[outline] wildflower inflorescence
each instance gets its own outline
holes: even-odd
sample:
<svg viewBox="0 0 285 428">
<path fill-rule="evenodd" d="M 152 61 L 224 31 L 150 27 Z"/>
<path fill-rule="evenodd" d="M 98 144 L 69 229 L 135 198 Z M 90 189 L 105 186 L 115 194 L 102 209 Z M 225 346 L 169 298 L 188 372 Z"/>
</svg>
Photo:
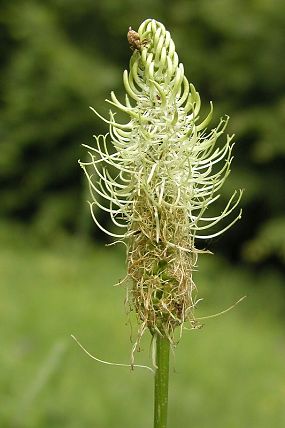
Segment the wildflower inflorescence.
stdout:
<svg viewBox="0 0 285 428">
<path fill-rule="evenodd" d="M 115 114 L 111 110 L 109 121 L 94 110 L 96 114 L 109 124 L 109 134 L 95 137 L 96 147 L 85 146 L 89 149 L 90 161 L 80 163 L 88 178 L 92 197 L 90 208 L 95 222 L 103 231 L 125 243 L 127 247 L 128 276 L 131 280 L 128 290 L 128 300 L 131 308 L 135 310 L 139 325 L 139 339 L 145 330 L 164 335 L 173 341 L 175 328 L 189 321 L 192 328 L 198 325 L 195 319 L 196 289 L 192 276 L 199 252 L 195 247 L 195 238 L 207 239 L 221 234 L 240 218 L 241 212 L 214 233 L 208 231 L 233 212 L 240 200 L 242 192 L 235 192 L 222 212 L 214 217 L 206 217 L 207 208 L 219 198 L 219 191 L 228 175 L 232 158 L 232 136 L 226 136 L 226 140 L 222 146 L 216 144 L 217 140 L 224 133 L 229 117 L 222 118 L 216 128 L 206 131 L 212 117 L 213 107 L 211 102 L 209 115 L 203 120 L 199 120 L 200 96 L 184 75 L 184 69 L 179 60 L 170 34 L 161 23 L 149 18 L 141 24 L 137 33 L 130 29 L 129 39 L 137 41 L 130 62 L 130 71 L 124 70 L 123 79 L 126 92 L 125 103 L 121 103 L 113 92 L 108 103 L 128 116 L 130 120 L 125 125 L 115 121 Z M 98 222 L 95 206 L 109 214 L 113 223 L 122 233 L 107 230 Z M 115 149 L 109 150 L 109 139 Z"/>
</svg>

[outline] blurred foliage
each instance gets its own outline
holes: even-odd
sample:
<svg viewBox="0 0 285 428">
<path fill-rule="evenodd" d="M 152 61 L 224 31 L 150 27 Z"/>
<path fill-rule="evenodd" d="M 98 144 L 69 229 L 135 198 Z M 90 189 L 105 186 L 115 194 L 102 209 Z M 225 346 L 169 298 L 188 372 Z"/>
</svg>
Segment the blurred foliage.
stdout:
<svg viewBox="0 0 285 428">
<path fill-rule="evenodd" d="M 44 248 L 33 236 L 28 235 L 28 228 L 18 227 L 13 240 L 13 231 L 0 222 L 0 295 L 1 346 L 0 351 L 0 426 L 4 428 L 49 428 L 108 427 L 143 428 L 151 426 L 152 412 L 152 376 L 145 370 L 105 366 L 89 359 L 69 336 L 72 332 L 92 354 L 109 361 L 129 363 L 132 344 L 129 339 L 130 329 L 126 322 L 124 304 L 125 288 L 111 286 L 124 276 L 124 255 L 114 248 L 80 246 L 77 239 L 66 239 Z M 204 320 L 205 326 L 201 329 L 185 331 L 176 351 L 176 359 L 171 355 L 171 375 L 169 427 L 234 428 L 248 427 L 265 428 L 283 428 L 285 423 L 284 400 L 285 352 L 283 275 L 269 268 L 259 274 L 234 268 L 218 256 L 202 255 L 200 262 L 200 272 L 194 273 L 200 296 L 206 299 L 198 304 L 197 317 L 214 314 L 230 306 L 246 293 L 248 297 L 231 311 L 215 319 Z M 139 364 L 151 364 L 150 339 L 147 335 L 135 360 Z"/>
<path fill-rule="evenodd" d="M 236 133 L 235 159 L 231 178 L 224 191 L 229 194 L 235 186 L 247 189 L 243 199 L 244 213 L 242 221 L 224 237 L 212 243 L 211 247 L 235 258 L 243 257 L 248 261 L 284 260 L 284 244 L 283 240 L 285 199 L 282 194 L 285 148 L 283 129 L 285 121 L 285 94 L 284 90 L 285 60 L 285 3 L 280 0 L 179 0 L 175 2 L 156 0 L 140 2 L 109 0 L 102 2 L 83 0 L 12 1 L 2 0 L 0 22 L 2 28 L 0 70 L 1 81 L 0 98 L 1 119 L 0 130 L 1 151 L 0 164 L 1 199 L 0 214 L 4 217 L 33 223 L 38 231 L 47 236 L 62 230 L 74 231 L 88 226 L 88 222 L 82 218 L 87 211 L 83 202 L 86 197 L 82 174 L 77 165 L 77 159 L 85 155 L 79 144 L 90 142 L 92 134 L 105 133 L 108 129 L 87 109 L 90 104 L 104 114 L 108 108 L 103 102 L 113 88 L 119 96 L 123 96 L 122 72 L 127 65 L 131 53 L 126 41 L 126 34 L 129 24 L 135 29 L 143 19 L 151 16 L 163 22 L 170 30 L 188 78 L 200 92 L 205 106 L 213 99 L 216 109 L 216 119 L 226 112 L 231 116 L 230 131 Z"/>
</svg>

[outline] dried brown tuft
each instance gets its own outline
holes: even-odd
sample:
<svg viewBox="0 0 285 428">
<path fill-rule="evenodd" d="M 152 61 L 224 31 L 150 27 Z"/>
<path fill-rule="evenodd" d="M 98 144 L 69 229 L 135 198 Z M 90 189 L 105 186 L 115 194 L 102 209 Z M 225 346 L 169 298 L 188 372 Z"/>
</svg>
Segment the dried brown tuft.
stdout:
<svg viewBox="0 0 285 428">
<path fill-rule="evenodd" d="M 133 235 L 130 241 L 128 255 L 128 274 L 133 283 L 130 292 L 130 303 L 135 310 L 142 330 L 148 327 L 152 334 L 156 332 L 167 336 L 173 341 L 175 328 L 182 325 L 186 321 L 194 322 L 193 309 L 195 305 L 194 297 L 195 285 L 192 279 L 192 274 L 197 258 L 197 251 L 189 238 L 189 222 L 187 214 L 183 208 L 165 207 L 154 209 L 153 202 L 142 196 L 136 199 L 134 205 L 134 215 L 136 219 L 132 225 Z"/>
</svg>

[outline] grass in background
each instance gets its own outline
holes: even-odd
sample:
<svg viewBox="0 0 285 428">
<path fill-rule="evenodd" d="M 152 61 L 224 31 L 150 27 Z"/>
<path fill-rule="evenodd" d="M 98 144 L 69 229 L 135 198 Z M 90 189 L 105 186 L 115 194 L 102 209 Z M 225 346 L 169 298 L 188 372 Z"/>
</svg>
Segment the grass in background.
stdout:
<svg viewBox="0 0 285 428">
<path fill-rule="evenodd" d="M 152 425 L 152 381 L 150 373 L 139 368 L 132 372 L 128 369 L 101 365 L 88 358 L 70 337 L 72 332 L 90 352 L 101 358 L 117 362 L 129 362 L 131 346 L 123 303 L 125 294 L 123 288 L 111 286 L 124 276 L 124 255 L 118 249 L 83 246 L 74 239 L 62 239 L 56 244 L 44 247 L 36 242 L 30 233 L 11 228 L 0 228 L 1 247 L 0 252 L 0 329 L 0 426 L 4 428 L 67 428 L 90 427 L 106 428 L 111 426 L 145 428 Z M 248 298 L 230 312 L 218 318 L 205 321 L 206 326 L 200 330 L 185 332 L 172 361 L 169 418 L 170 428 L 187 427 L 208 428 L 285 427 L 284 397 L 285 393 L 285 346 L 284 287 L 281 276 L 274 271 L 265 271 L 261 274 L 248 272 L 239 267 L 234 268 L 216 257 L 205 256 L 200 258 L 199 269 L 196 276 L 200 297 L 205 297 L 199 308 L 198 315 L 202 316 L 222 311 L 247 293 Z M 136 361 L 150 364 L 148 339 Z"/>
</svg>

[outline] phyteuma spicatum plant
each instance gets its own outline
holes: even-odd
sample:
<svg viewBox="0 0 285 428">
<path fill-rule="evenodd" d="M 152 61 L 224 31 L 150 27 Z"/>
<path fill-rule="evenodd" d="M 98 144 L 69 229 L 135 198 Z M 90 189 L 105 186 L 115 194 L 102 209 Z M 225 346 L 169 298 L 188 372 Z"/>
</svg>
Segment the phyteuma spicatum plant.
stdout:
<svg viewBox="0 0 285 428">
<path fill-rule="evenodd" d="M 88 146 L 90 161 L 80 163 L 88 179 L 92 198 L 90 205 L 91 213 L 97 226 L 112 237 L 124 242 L 127 246 L 128 298 L 131 308 L 137 313 L 138 335 L 134 348 L 147 328 L 154 337 L 165 337 L 170 343 L 174 343 L 174 330 L 188 322 L 193 329 L 198 325 L 194 313 L 196 298 L 196 287 L 191 276 L 196 264 L 199 251 L 195 247 L 195 238 L 206 239 L 220 235 L 235 223 L 241 216 L 241 211 L 228 221 L 223 222 L 237 206 L 241 197 L 241 190 L 234 193 L 220 214 L 208 218 L 207 210 L 220 196 L 219 191 L 229 174 L 232 157 L 232 136 L 226 135 L 223 145 L 215 144 L 225 132 L 229 117 L 221 118 L 217 126 L 209 131 L 208 127 L 214 110 L 211 102 L 208 116 L 201 120 L 199 116 L 201 102 L 199 94 L 185 76 L 183 64 L 179 62 L 174 43 L 164 25 L 152 19 L 146 19 L 136 32 L 129 28 L 128 39 L 133 49 L 129 71 L 124 70 L 123 79 L 126 92 L 124 103 L 120 102 L 112 91 L 110 100 L 106 100 L 112 107 L 126 114 L 128 122 L 123 124 L 116 121 L 114 112 L 110 109 L 110 118 L 106 119 L 93 109 L 94 113 L 109 125 L 109 133 L 95 137 L 95 147 Z M 121 233 L 105 229 L 97 219 L 98 208 L 108 213 L 114 225 Z M 222 222 L 219 229 L 210 230 Z"/>
<path fill-rule="evenodd" d="M 154 428 L 167 428 L 167 414 L 169 361 L 169 346 L 175 342 L 174 336 L 176 328 L 180 328 L 180 334 L 185 323 L 189 323 L 191 329 L 198 326 L 194 311 L 197 302 L 196 289 L 192 277 L 199 251 L 195 247 L 195 238 L 206 239 L 220 235 L 235 223 L 241 216 L 241 210 L 235 216 L 233 212 L 239 203 L 242 192 L 235 192 L 219 215 L 207 216 L 207 210 L 220 196 L 219 192 L 229 173 L 232 159 L 233 136 L 226 135 L 223 145 L 216 143 L 224 133 L 228 122 L 228 117 L 223 117 L 215 128 L 207 130 L 213 114 L 213 106 L 210 102 L 210 112 L 203 121 L 199 117 L 201 103 L 199 94 L 184 75 L 184 67 L 179 61 L 171 36 L 162 24 L 152 19 L 148 19 L 141 24 L 137 32 L 129 28 L 128 40 L 133 52 L 130 61 L 130 70 L 123 73 L 123 80 L 126 92 L 124 104 L 111 91 L 111 99 L 106 101 L 128 117 L 128 122 L 123 124 L 115 120 L 115 113 L 110 109 L 110 118 L 106 119 L 93 109 L 94 113 L 109 125 L 109 133 L 95 137 L 95 147 L 86 146 L 89 150 L 90 161 L 80 163 L 88 179 L 92 198 L 90 205 L 91 213 L 97 226 L 112 237 L 125 244 L 127 248 L 128 303 L 137 316 L 138 332 L 133 348 L 132 357 L 144 332 L 148 329 L 154 338 L 155 362 Z M 97 219 L 98 209 L 108 212 L 114 227 L 107 231 Z"/>
</svg>

